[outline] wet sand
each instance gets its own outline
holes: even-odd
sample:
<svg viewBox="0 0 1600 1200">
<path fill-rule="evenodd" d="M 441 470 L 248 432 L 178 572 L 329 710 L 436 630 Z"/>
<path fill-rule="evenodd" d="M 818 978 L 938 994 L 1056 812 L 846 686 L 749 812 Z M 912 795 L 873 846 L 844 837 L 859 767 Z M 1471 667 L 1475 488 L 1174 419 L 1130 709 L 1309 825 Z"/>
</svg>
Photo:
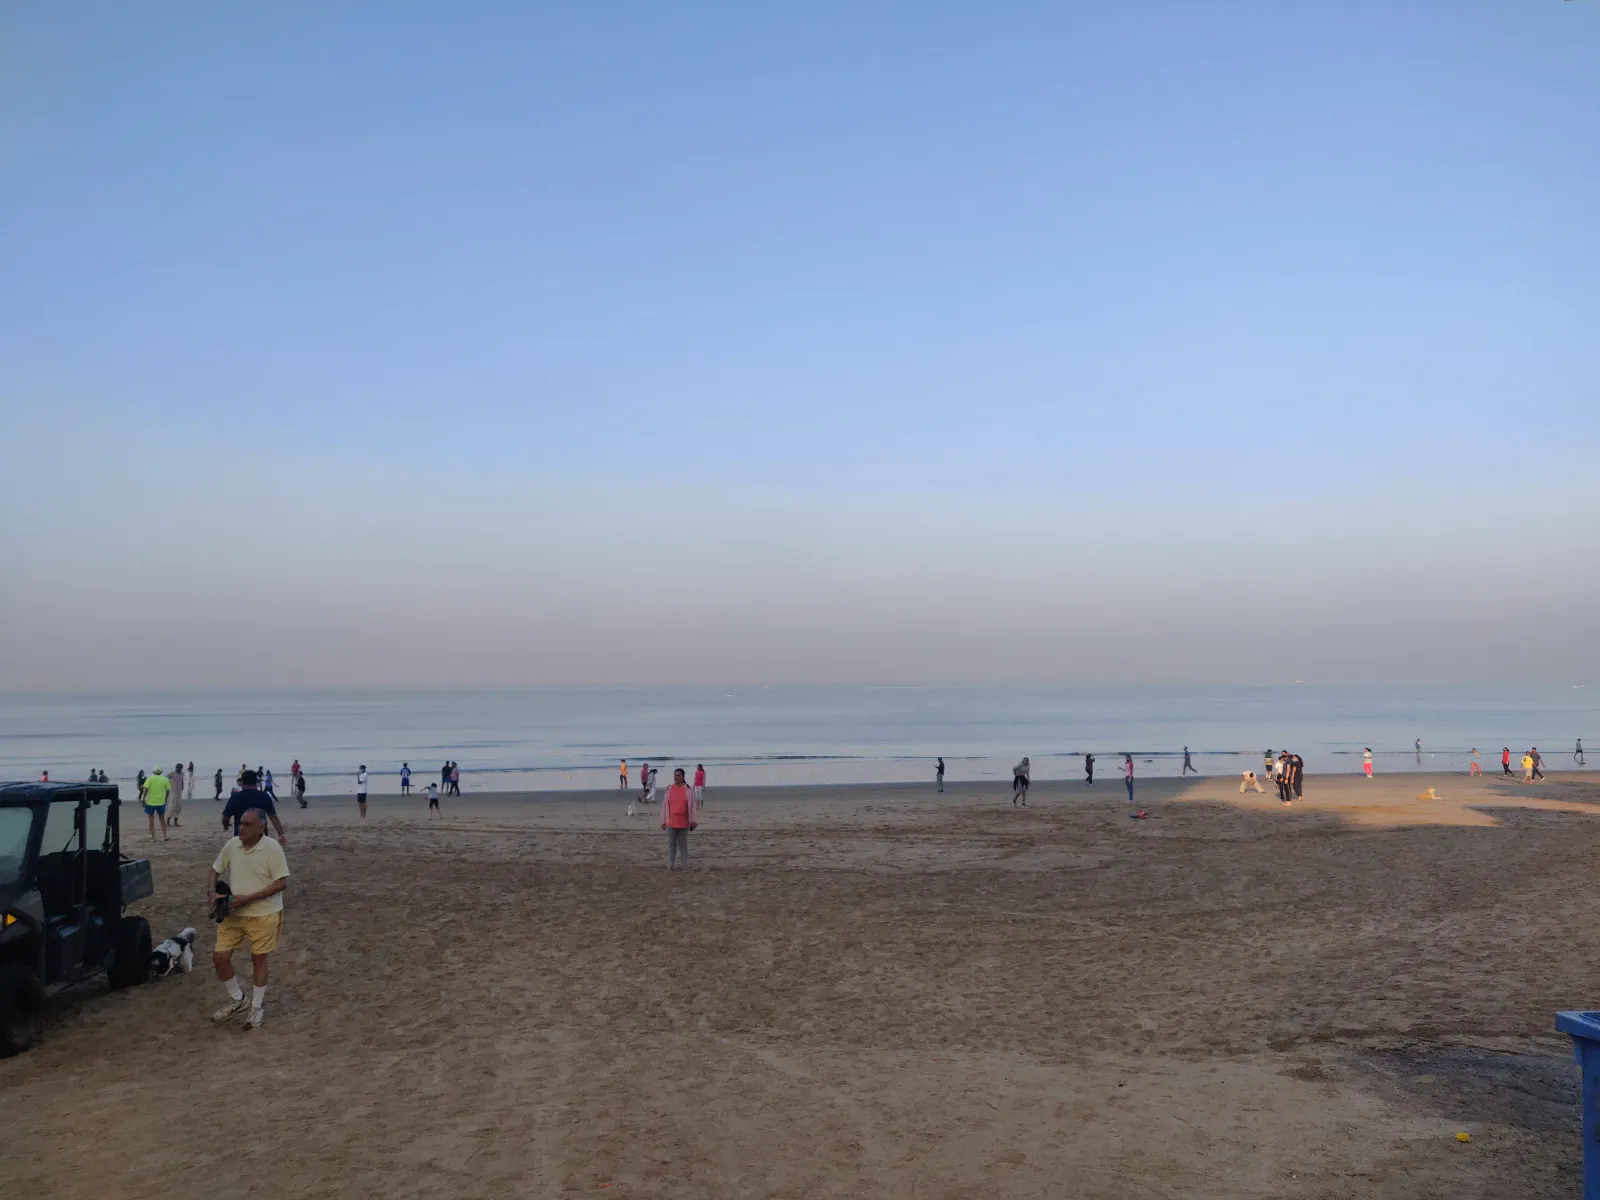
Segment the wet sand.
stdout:
<svg viewBox="0 0 1600 1200">
<path fill-rule="evenodd" d="M 1572 1197 L 1578 1181 L 1577 1076 L 1553 1011 L 1600 1005 L 1595 907 L 1600 897 L 1600 774 L 1569 773 L 1537 785 L 1413 773 L 1374 780 L 1311 777 L 1301 805 L 1237 791 L 1238 777 L 1139 784 L 1148 820 L 1132 821 L 1120 778 L 1037 785 L 1024 812 L 998 784 L 712 790 L 687 873 L 669 875 L 655 815 L 626 816 L 618 794 L 468 796 L 429 822 L 423 799 L 374 796 L 364 824 L 348 796 L 285 812 L 293 883 L 263 1031 L 211 1026 L 221 991 L 207 967 L 120 994 L 84 987 L 56 999 L 41 1046 L 0 1066 L 0 1195 L 24 1197 L 597 1196 Z M 203 921 L 204 872 L 222 837 L 210 800 L 190 805 L 191 824 L 153 849 L 158 895 L 140 906 L 160 936 Z M 146 845 L 131 805 L 132 853 Z"/>
</svg>

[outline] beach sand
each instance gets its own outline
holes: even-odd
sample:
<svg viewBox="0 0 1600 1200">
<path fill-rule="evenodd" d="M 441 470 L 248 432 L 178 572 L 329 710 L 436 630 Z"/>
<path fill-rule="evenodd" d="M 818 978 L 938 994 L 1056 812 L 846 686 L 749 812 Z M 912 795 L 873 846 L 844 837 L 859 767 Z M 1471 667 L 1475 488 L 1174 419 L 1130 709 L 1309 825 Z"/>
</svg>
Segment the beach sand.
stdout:
<svg viewBox="0 0 1600 1200">
<path fill-rule="evenodd" d="M 216 1028 L 203 884 L 221 834 L 209 799 L 189 806 L 190 825 L 153 850 L 158 895 L 141 905 L 159 938 L 191 923 L 202 930 L 197 971 L 117 994 L 98 985 L 59 996 L 38 1049 L 0 1064 L 0 1195 L 17 1198 L 690 1196 L 1015 1197 L 1572 1197 L 1578 1189 L 1577 1073 L 1553 1012 L 1599 1005 L 1600 775 L 1570 773 L 1535 786 L 1455 775 L 1309 778 L 1303 804 L 1237 793 L 1238 777 L 1140 784 L 1136 822 L 1111 760 L 1100 784 L 1039 783 L 1025 812 L 997 784 L 712 791 L 686 874 L 669 874 L 655 814 L 627 818 L 617 793 L 450 798 L 430 825 L 423 800 L 374 795 L 366 823 L 345 796 L 286 811 L 293 883 L 263 1031 Z M 130 852 L 144 852 L 143 821 L 127 806 Z"/>
</svg>

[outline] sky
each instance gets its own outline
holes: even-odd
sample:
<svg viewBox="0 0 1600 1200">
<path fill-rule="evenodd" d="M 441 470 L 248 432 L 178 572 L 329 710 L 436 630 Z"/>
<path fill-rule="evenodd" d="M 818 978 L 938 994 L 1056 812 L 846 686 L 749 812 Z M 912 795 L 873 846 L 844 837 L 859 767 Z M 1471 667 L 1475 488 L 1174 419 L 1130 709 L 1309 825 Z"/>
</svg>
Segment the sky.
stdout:
<svg viewBox="0 0 1600 1200">
<path fill-rule="evenodd" d="M 1585 683 L 1600 675 L 1600 488 L 1593 466 L 1600 421 L 1600 2 L 1255 3 L 428 4 L 385 2 L 0 7 L 0 486 L 0 689 L 770 681 Z"/>
</svg>

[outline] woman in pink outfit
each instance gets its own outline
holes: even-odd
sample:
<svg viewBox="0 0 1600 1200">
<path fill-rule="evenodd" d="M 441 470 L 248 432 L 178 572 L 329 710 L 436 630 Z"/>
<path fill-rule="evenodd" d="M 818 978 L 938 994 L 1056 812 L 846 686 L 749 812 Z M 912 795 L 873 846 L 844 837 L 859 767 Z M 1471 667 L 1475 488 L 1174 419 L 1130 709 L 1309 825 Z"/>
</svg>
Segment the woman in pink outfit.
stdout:
<svg viewBox="0 0 1600 1200">
<path fill-rule="evenodd" d="M 674 780 L 663 797 L 661 805 L 661 828 L 668 833 L 669 859 L 669 870 L 673 869 L 681 852 L 684 870 L 689 868 L 688 833 L 697 827 L 697 807 L 694 794 L 686 783 L 684 770 L 679 768 L 674 771 Z"/>
<path fill-rule="evenodd" d="M 697 808 L 703 806 L 704 800 L 704 792 L 706 780 L 706 773 L 703 764 L 698 764 L 694 777 L 693 794 Z"/>
</svg>

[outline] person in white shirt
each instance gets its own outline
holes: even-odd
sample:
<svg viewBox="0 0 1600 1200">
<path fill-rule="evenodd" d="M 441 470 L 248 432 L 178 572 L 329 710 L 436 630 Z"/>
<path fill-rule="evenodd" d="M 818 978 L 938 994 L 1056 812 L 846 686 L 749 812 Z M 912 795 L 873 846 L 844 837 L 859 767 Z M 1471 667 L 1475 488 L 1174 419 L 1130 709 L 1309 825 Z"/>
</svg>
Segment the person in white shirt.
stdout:
<svg viewBox="0 0 1600 1200">
<path fill-rule="evenodd" d="M 368 786 L 368 775 L 366 766 L 362 764 L 359 768 L 357 778 L 357 797 L 360 817 L 364 819 L 367 812 Z"/>
</svg>

